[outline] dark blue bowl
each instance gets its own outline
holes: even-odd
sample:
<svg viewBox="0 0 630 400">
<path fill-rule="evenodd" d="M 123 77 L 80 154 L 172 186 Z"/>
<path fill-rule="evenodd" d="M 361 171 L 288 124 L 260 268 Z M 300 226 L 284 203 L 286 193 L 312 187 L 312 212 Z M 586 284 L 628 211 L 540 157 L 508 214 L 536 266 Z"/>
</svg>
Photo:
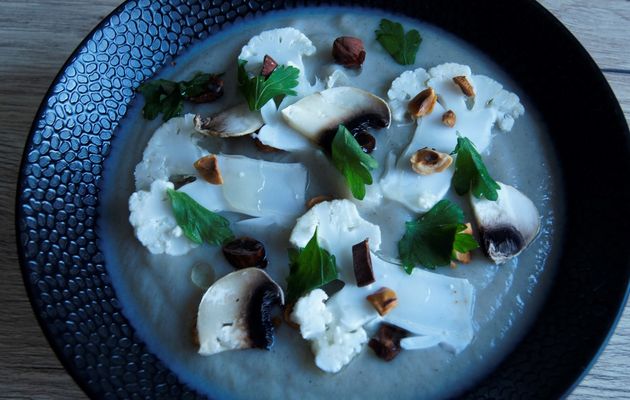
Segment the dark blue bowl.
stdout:
<svg viewBox="0 0 630 400">
<path fill-rule="evenodd" d="M 629 133 L 622 111 L 600 70 L 574 37 L 550 14 L 533 0 L 499 0 L 343 1 L 166 0 L 160 1 L 129 1 L 118 8 L 85 39 L 63 67 L 40 106 L 24 152 L 17 192 L 17 227 L 18 249 L 25 285 L 40 324 L 56 354 L 81 387 L 93 398 L 200 398 L 149 351 L 123 313 L 107 273 L 107 261 L 101 251 L 96 230 L 103 163 L 109 154 L 111 141 L 138 85 L 191 45 L 243 19 L 262 15 L 272 10 L 308 6 L 337 5 L 381 8 L 424 20 L 452 32 L 491 56 L 525 91 L 541 113 L 549 131 L 562 172 L 566 221 L 558 271 L 549 295 L 529 333 L 493 372 L 475 385 L 464 398 L 553 398 L 567 393 L 588 370 L 610 336 L 625 304 L 630 274 L 630 230 L 626 221 L 630 194 L 630 160 Z M 590 145 L 593 137 L 605 138 L 605 147 Z"/>
</svg>

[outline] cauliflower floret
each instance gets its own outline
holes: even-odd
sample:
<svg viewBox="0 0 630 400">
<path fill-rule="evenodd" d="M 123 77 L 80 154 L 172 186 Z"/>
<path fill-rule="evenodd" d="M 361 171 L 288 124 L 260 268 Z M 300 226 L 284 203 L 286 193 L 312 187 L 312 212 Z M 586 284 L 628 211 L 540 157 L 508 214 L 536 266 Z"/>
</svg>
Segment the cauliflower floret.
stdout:
<svg viewBox="0 0 630 400">
<path fill-rule="evenodd" d="M 150 191 L 141 190 L 132 194 L 129 200 L 130 215 L 129 220 L 134 229 L 136 237 L 153 254 L 183 255 L 198 245 L 186 238 L 174 217 L 166 189 L 173 189 L 173 184 L 163 180 L 156 180 L 150 186 Z"/>
<path fill-rule="evenodd" d="M 407 103 L 421 91 L 429 87 L 433 88 L 438 96 L 438 100 L 431 114 L 418 119 L 414 135 L 408 146 L 395 163 L 388 159 L 388 168 L 382 179 L 378 182 L 385 197 L 399 202 L 415 212 L 425 212 L 438 202 L 448 191 L 454 170 L 453 165 L 442 173 L 424 176 L 415 173 L 410 169 L 409 158 L 418 150 L 424 147 L 430 147 L 442 152 L 449 153 L 455 148 L 457 141 L 457 133 L 467 137 L 474 143 L 480 153 L 489 147 L 492 136 L 492 127 L 496 125 L 500 129 L 506 131 L 511 129 L 516 118 L 524 113 L 524 109 L 515 94 L 505 91 L 499 83 L 487 77 L 473 74 L 468 66 L 451 63 L 447 63 L 431 68 L 428 72 L 422 68 L 405 72 L 392 82 L 388 95 L 394 119 L 398 121 L 403 121 L 407 112 Z M 456 76 L 465 76 L 475 90 L 475 97 L 467 98 L 460 89 L 451 79 Z M 449 109 L 455 113 L 457 120 L 455 127 L 446 126 L 441 120 L 442 116 Z"/>
<path fill-rule="evenodd" d="M 196 172 L 193 166 L 193 162 L 209 153 L 197 145 L 201 137 L 194 131 L 193 114 L 188 114 L 183 117 L 172 118 L 157 129 L 149 141 L 144 151 L 142 161 L 135 167 L 136 190 L 147 190 L 153 181 L 158 180 L 168 181 L 172 175 L 194 175 Z"/>
<path fill-rule="evenodd" d="M 269 55 L 280 65 L 292 66 L 300 69 L 299 84 L 295 90 L 300 95 L 309 90 L 311 86 L 306 77 L 303 60 L 303 56 L 309 56 L 314 54 L 316 50 L 310 39 L 297 29 L 290 27 L 282 28 L 265 31 L 256 36 L 252 37 L 249 41 L 242 49 L 239 58 L 248 62 L 246 66 L 248 72 L 259 73 L 265 55 Z"/>
<path fill-rule="evenodd" d="M 316 49 L 308 37 L 295 28 L 288 27 L 265 31 L 251 39 L 242 49 L 239 58 L 248 62 L 246 66 L 247 70 L 255 74 L 259 73 L 265 55 L 269 55 L 280 65 L 292 66 L 299 69 L 298 85 L 295 89 L 297 96 L 286 96 L 278 107 L 272 100 L 265 104 L 261 110 L 261 114 L 265 125 L 254 136 L 266 145 L 288 151 L 306 150 L 312 146 L 305 138 L 286 124 L 280 115 L 280 110 L 295 102 L 301 98 L 324 89 L 324 84 L 316 79 L 314 84 L 310 83 L 306 73 L 302 57 L 313 55 Z"/>
<path fill-rule="evenodd" d="M 299 248 L 305 247 L 317 228 L 319 245 L 335 255 L 340 274 L 340 279 L 347 281 L 354 280 L 352 265 L 352 246 L 368 238 L 371 250 L 377 251 L 380 249 L 381 239 L 380 227 L 367 221 L 361 217 L 354 203 L 348 200 L 335 200 L 317 204 L 298 219 L 290 237 L 290 243 Z"/>
<path fill-rule="evenodd" d="M 336 373 L 353 359 L 361 350 L 368 338 L 364 329 L 360 327 L 353 330 L 349 330 L 335 320 L 324 302 L 328 297 L 322 289 L 315 289 L 298 300 L 291 316 L 292 320 L 300 325 L 300 331 L 304 339 L 311 340 L 311 348 L 315 356 L 315 363 L 321 369 L 327 372 Z"/>
<path fill-rule="evenodd" d="M 352 331 L 348 331 L 342 327 L 333 325 L 328 327 L 327 331 L 316 339 L 312 341 L 311 347 L 315 355 L 315 363 L 321 369 L 327 372 L 336 373 L 344 366 L 348 364 L 361 350 L 368 339 L 366 331 L 362 328 Z"/>
<path fill-rule="evenodd" d="M 332 322 L 333 317 L 326 307 L 325 302 L 329 297 L 322 289 L 315 289 L 308 294 L 300 298 L 295 305 L 291 316 L 291 320 L 299 325 L 301 334 L 304 339 L 313 339 L 323 334 L 326 330 L 326 326 Z"/>
</svg>

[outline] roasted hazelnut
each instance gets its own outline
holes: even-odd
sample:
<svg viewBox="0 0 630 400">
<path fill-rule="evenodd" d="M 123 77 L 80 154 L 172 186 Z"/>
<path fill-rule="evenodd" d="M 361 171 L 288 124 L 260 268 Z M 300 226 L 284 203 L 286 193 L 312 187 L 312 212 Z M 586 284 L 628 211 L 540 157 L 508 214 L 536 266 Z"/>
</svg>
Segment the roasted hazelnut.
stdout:
<svg viewBox="0 0 630 400">
<path fill-rule="evenodd" d="M 432 112 L 435 105 L 437 101 L 437 96 L 432 88 L 427 88 L 416 95 L 408 104 L 408 112 L 412 117 L 417 118 L 428 115 Z"/>
<path fill-rule="evenodd" d="M 361 147 L 364 153 L 369 154 L 373 152 L 376 147 L 376 140 L 374 136 L 365 131 L 363 131 L 356 134 L 355 138 Z"/>
<path fill-rule="evenodd" d="M 393 290 L 389 288 L 383 287 L 374 293 L 366 297 L 367 299 L 373 306 L 381 316 L 385 315 L 397 306 L 398 302 L 397 295 Z"/>
<path fill-rule="evenodd" d="M 437 150 L 426 147 L 414 153 L 410 159 L 412 169 L 417 173 L 421 175 L 430 175 L 434 173 L 438 173 L 443 171 L 451 165 L 453 160 L 450 155 L 436 151 Z"/>
<path fill-rule="evenodd" d="M 277 62 L 270 56 L 269 55 L 265 55 L 263 61 L 262 69 L 261 71 L 261 75 L 266 78 L 268 78 L 278 66 Z"/>
<path fill-rule="evenodd" d="M 442 123 L 447 126 L 450 127 L 454 127 L 456 123 L 456 114 L 451 110 L 447 110 L 442 116 Z"/>
<path fill-rule="evenodd" d="M 475 96 L 475 92 L 473 87 L 472 85 L 465 76 L 457 76 L 452 78 L 454 83 L 458 86 L 467 97 L 471 97 Z"/>
<path fill-rule="evenodd" d="M 325 195 L 322 195 L 314 197 L 307 201 L 306 205 L 307 209 L 309 209 L 320 203 L 331 200 L 334 198 L 331 196 Z"/>
<path fill-rule="evenodd" d="M 189 96 L 185 99 L 194 103 L 207 103 L 212 102 L 218 99 L 223 96 L 223 91 L 224 81 L 220 77 L 220 75 L 216 75 L 212 74 L 209 78 L 207 83 L 202 93 L 194 96 Z"/>
<path fill-rule="evenodd" d="M 194 167 L 207 182 L 218 185 L 223 184 L 223 181 L 218 164 L 218 160 L 216 155 L 210 154 L 199 159 L 194 163 Z"/>
<path fill-rule="evenodd" d="M 237 269 L 241 269 L 253 267 L 261 268 L 265 269 L 268 263 L 264 246 L 260 241 L 249 237 L 241 237 L 232 240 L 225 244 L 223 246 L 222 250 L 225 257 L 230 264 Z"/>
<path fill-rule="evenodd" d="M 336 39 L 333 44 L 332 54 L 335 62 L 347 68 L 352 68 L 356 69 L 361 67 L 366 57 L 366 52 L 362 40 L 354 37 L 343 36 Z"/>
</svg>

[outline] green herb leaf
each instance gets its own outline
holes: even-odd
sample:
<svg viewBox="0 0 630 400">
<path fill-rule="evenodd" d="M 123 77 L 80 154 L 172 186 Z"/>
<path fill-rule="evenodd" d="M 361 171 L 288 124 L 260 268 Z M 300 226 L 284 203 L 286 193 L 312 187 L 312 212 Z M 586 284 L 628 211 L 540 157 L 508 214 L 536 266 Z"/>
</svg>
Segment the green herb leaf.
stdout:
<svg viewBox="0 0 630 400">
<path fill-rule="evenodd" d="M 473 143 L 468 138 L 459 136 L 456 147 L 452 154 L 457 154 L 455 165 L 455 170 L 452 179 L 453 186 L 459 195 L 464 195 L 471 189 L 474 196 L 479 199 L 484 198 L 495 202 L 499 196 L 497 192 L 501 188 L 491 177 L 483 161 L 481 156 L 477 151 Z"/>
<path fill-rule="evenodd" d="M 200 244 L 204 242 L 215 245 L 222 245 L 225 241 L 234 237 L 229 225 L 229 221 L 220 215 L 206 209 L 185 193 L 176 191 L 172 189 L 168 189 L 167 191 L 177 223 L 181 228 L 187 238 L 196 243 Z"/>
<path fill-rule="evenodd" d="M 333 139 L 331 148 L 332 152 L 332 160 L 334 165 L 344 176 L 349 186 L 354 197 L 361 200 L 365 197 L 365 185 L 371 185 L 373 181 L 370 171 L 372 169 L 378 168 L 378 162 L 371 156 L 365 153 L 357 141 L 344 125 L 339 125 L 338 130 Z"/>
<path fill-rule="evenodd" d="M 259 110 L 270 100 L 277 96 L 286 95 L 294 96 L 298 94 L 292 89 L 298 86 L 299 69 L 289 66 L 278 66 L 267 79 L 261 75 L 250 77 L 245 68 L 247 61 L 238 60 L 238 78 L 239 88 L 246 100 L 251 111 Z"/>
<path fill-rule="evenodd" d="M 317 236 L 317 228 L 312 237 L 307 244 L 305 248 L 299 250 L 293 249 L 289 249 L 290 273 L 287 279 L 287 303 L 290 304 L 295 302 L 300 297 L 314 289 L 319 288 L 338 278 L 338 274 L 335 257 L 319 246 Z"/>
<path fill-rule="evenodd" d="M 448 200 L 442 200 L 426 213 L 414 221 L 406 222 L 406 232 L 398 244 L 399 255 L 405 271 L 410 275 L 415 266 L 419 264 L 426 268 L 433 269 L 439 266 L 449 265 L 454 251 L 456 250 L 463 253 L 478 247 L 477 243 L 472 235 L 461 233 L 467 227 L 463 224 L 464 214 L 460 207 Z"/>
<path fill-rule="evenodd" d="M 479 248 L 479 245 L 475 239 L 473 235 L 469 234 L 463 233 L 467 228 L 465 224 L 459 224 L 457 230 L 457 231 L 453 245 L 453 252 L 466 253 L 472 250 Z M 453 253 L 453 258 L 455 258 L 454 255 Z"/>
<path fill-rule="evenodd" d="M 171 118 L 182 115 L 184 100 L 188 98 L 198 96 L 206 92 L 208 87 L 212 80 L 216 78 L 216 74 L 205 73 L 197 72 L 191 80 L 176 82 L 162 79 L 146 82 L 140 85 L 138 89 L 145 98 L 145 104 L 143 108 L 143 115 L 145 119 L 154 120 L 161 112 L 163 121 L 167 121 Z"/>
<path fill-rule="evenodd" d="M 375 31 L 377 40 L 390 55 L 401 65 L 410 65 L 415 63 L 416 54 L 422 41 L 420 33 L 414 29 L 405 33 L 402 24 L 385 19 L 381 19 L 379 29 Z"/>
</svg>

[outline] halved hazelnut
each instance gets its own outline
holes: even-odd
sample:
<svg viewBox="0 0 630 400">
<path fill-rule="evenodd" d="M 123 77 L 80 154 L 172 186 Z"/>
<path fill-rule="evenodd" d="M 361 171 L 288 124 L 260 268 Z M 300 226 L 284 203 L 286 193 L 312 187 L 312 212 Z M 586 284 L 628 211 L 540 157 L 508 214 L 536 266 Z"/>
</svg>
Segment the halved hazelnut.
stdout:
<svg viewBox="0 0 630 400">
<path fill-rule="evenodd" d="M 408 104 L 408 112 L 412 117 L 417 118 L 428 115 L 432 112 L 435 105 L 437 101 L 437 96 L 432 88 L 427 88 L 416 95 Z"/>
<path fill-rule="evenodd" d="M 464 264 L 467 264 L 471 262 L 471 260 L 472 256 L 470 251 L 465 253 L 462 253 L 455 251 L 455 256 L 456 260 Z M 473 235 L 472 225 L 470 223 L 466 223 L 466 229 L 460 233 L 467 234 Z"/>
<path fill-rule="evenodd" d="M 372 348 L 376 355 L 386 361 L 391 361 L 400 353 L 402 349 L 400 345 L 401 340 L 409 335 L 409 332 L 396 326 L 385 323 L 382 323 L 374 337 L 373 336 L 367 345 Z"/>
<path fill-rule="evenodd" d="M 207 182 L 218 185 L 223 184 L 223 181 L 218 164 L 218 160 L 215 154 L 210 154 L 199 159 L 194 163 L 194 167 Z"/>
<path fill-rule="evenodd" d="M 333 196 L 324 195 L 320 195 L 315 197 L 314 197 L 307 201 L 306 205 L 307 209 L 310 209 L 316 205 L 323 202 L 333 200 Z"/>
<path fill-rule="evenodd" d="M 398 301 L 396 293 L 392 289 L 385 287 L 383 287 L 376 292 L 366 297 L 368 301 L 369 301 L 381 316 L 385 315 L 397 306 Z"/>
<path fill-rule="evenodd" d="M 453 160 L 450 155 L 436 151 L 437 150 L 426 147 L 414 153 L 410 159 L 412 169 L 417 173 L 421 175 L 428 175 L 441 172 L 448 168 L 452 164 Z"/>
<path fill-rule="evenodd" d="M 442 116 L 442 120 L 443 124 L 449 127 L 454 127 L 456 123 L 456 114 L 451 110 L 447 110 Z"/>
<path fill-rule="evenodd" d="M 228 262 L 236 269 L 241 269 L 253 267 L 262 268 L 266 268 L 268 262 L 264 245 L 258 240 L 248 237 L 241 237 L 232 240 L 223 245 L 222 251 Z"/>
<path fill-rule="evenodd" d="M 465 76 L 457 76 L 452 78 L 454 83 L 458 86 L 459 86 L 462 91 L 467 97 L 471 97 L 475 96 L 475 92 L 473 87 L 472 85 Z"/>
</svg>

